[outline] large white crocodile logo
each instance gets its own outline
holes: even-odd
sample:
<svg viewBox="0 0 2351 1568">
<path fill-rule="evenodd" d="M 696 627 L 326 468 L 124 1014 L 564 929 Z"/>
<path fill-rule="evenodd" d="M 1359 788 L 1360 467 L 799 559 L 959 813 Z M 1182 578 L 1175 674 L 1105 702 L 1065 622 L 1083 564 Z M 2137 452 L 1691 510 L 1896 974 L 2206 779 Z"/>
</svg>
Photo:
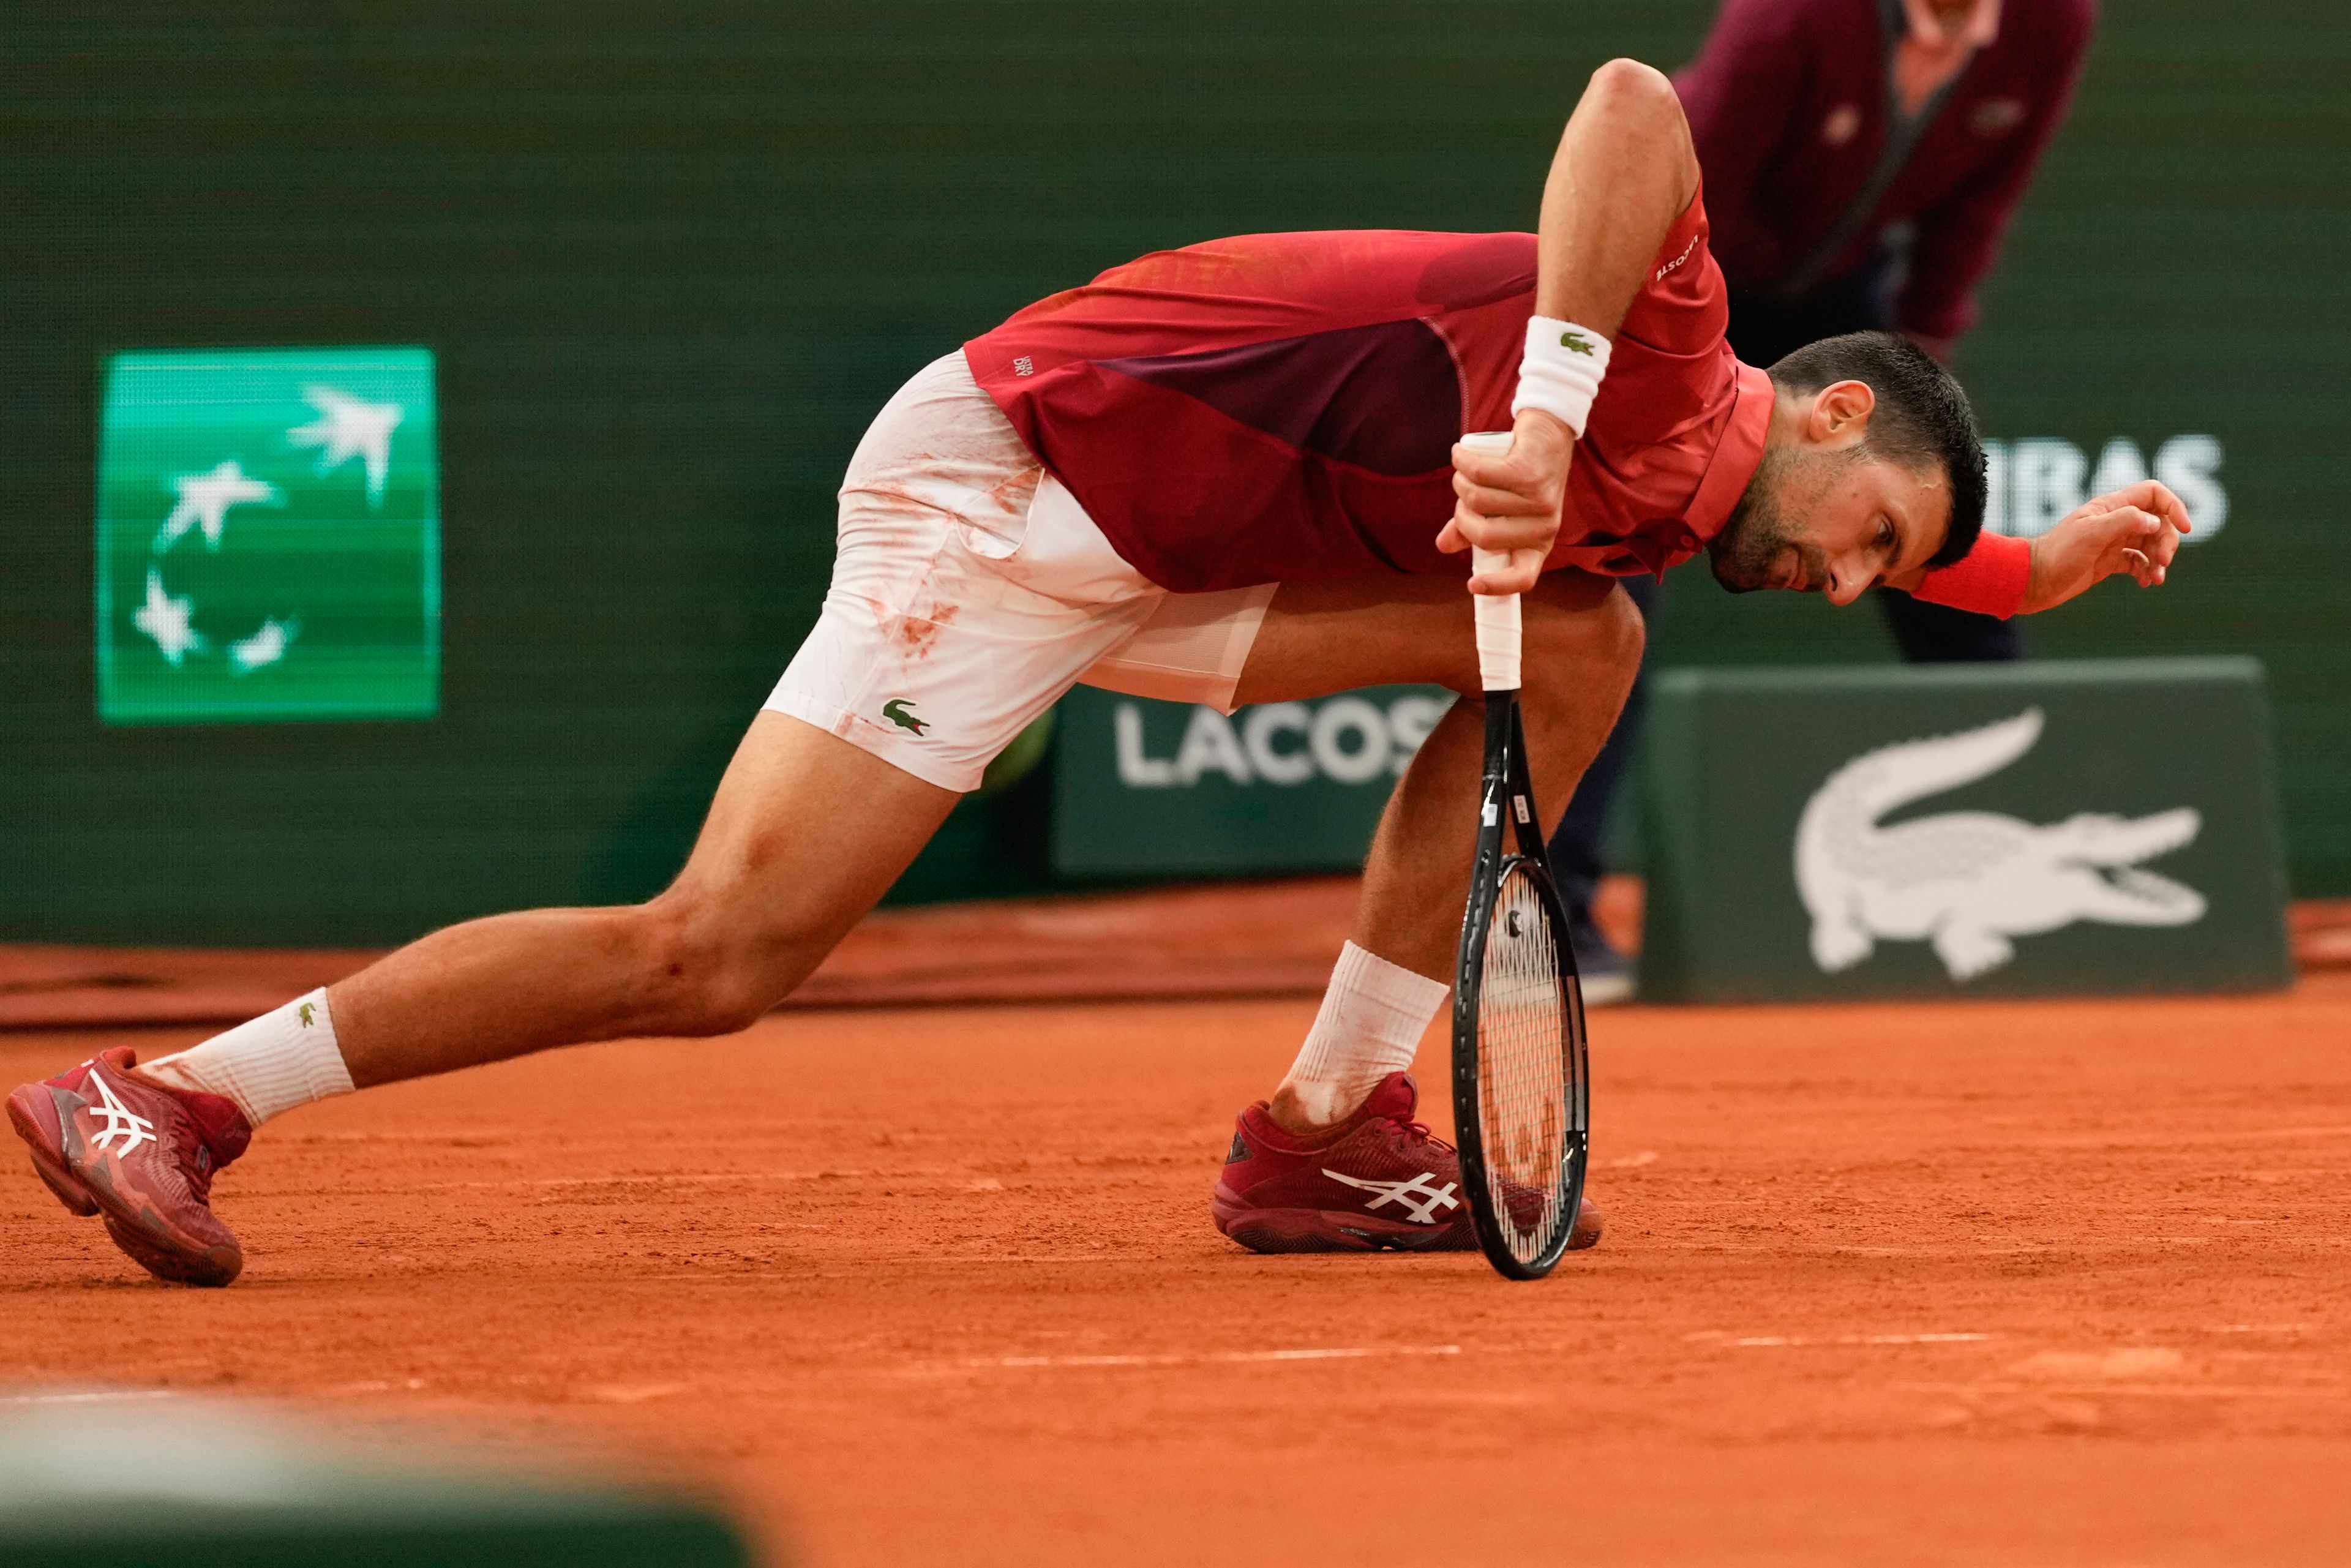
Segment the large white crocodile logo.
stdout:
<svg viewBox="0 0 2351 1568">
<path fill-rule="evenodd" d="M 2043 713 L 2036 709 L 1962 733 L 1890 745 L 1858 757 L 1834 772 L 1807 803 L 1794 839 L 1794 871 L 1800 894 L 1812 919 L 1811 951 L 1823 972 L 1842 972 L 1871 956 L 1876 939 L 1929 940 L 1954 980 L 1968 981 L 2011 959 L 2013 937 L 2045 933 L 2081 920 L 2149 926 L 2184 925 L 2202 917 L 2207 903 L 2195 889 L 2136 865 L 2189 843 L 2200 831 L 2199 812 L 2185 807 L 2135 819 L 2085 813 L 2047 827 L 1990 812 L 1949 812 L 1881 828 L 1880 819 L 1906 803 L 1987 777 L 2014 763 L 2035 745 L 2043 728 Z"/>
</svg>

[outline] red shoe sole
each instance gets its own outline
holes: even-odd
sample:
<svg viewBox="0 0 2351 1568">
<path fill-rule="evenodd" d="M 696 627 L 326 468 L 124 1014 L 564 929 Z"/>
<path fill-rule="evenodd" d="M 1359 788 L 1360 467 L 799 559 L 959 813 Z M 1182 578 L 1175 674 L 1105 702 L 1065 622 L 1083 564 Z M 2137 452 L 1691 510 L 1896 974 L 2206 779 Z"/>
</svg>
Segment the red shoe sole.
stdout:
<svg viewBox="0 0 2351 1568">
<path fill-rule="evenodd" d="M 169 1249 L 156 1243 L 149 1234 L 107 1213 L 103 1216 L 105 1228 L 119 1249 L 154 1276 L 169 1282 L 205 1288 L 219 1288 L 233 1282 L 241 1271 L 242 1256 L 216 1248 L 199 1255 Z"/>
<path fill-rule="evenodd" d="M 1269 1254 L 1343 1252 L 1463 1250 L 1475 1245 L 1465 1235 L 1456 1236 L 1458 1225 L 1429 1226 L 1313 1209 L 1259 1209 L 1231 1201 L 1219 1192 L 1213 1202 L 1217 1227 L 1227 1238 L 1253 1251 Z"/>
<path fill-rule="evenodd" d="M 1251 1251 L 1267 1254 L 1337 1252 L 1475 1250 L 1474 1234 L 1465 1221 L 1436 1228 L 1312 1209 L 1256 1209 L 1230 1198 L 1220 1188 L 1212 1202 L 1217 1230 Z M 1566 1249 L 1582 1251 L 1596 1245 L 1603 1236 L 1604 1221 L 1599 1210 L 1587 1202 L 1582 1208 Z"/>
</svg>

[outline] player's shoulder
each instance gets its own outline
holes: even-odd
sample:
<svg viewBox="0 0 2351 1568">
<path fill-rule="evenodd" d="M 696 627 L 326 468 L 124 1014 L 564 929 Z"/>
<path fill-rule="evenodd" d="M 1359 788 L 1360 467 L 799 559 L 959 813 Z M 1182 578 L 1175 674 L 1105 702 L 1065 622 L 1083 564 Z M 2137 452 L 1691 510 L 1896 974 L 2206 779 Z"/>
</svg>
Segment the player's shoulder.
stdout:
<svg viewBox="0 0 2351 1568">
<path fill-rule="evenodd" d="M 1704 287 L 1708 265 L 1710 225 L 1706 210 L 1703 181 L 1666 234 L 1652 262 L 1649 275 L 1642 292 L 1650 294 L 1663 287 Z"/>
<path fill-rule="evenodd" d="M 1617 333 L 1620 354 L 1611 360 L 1610 375 L 1658 373 L 1671 380 L 1692 374 L 1715 380 L 1715 371 L 1699 362 L 1723 337 L 1727 320 L 1725 285 L 1708 243 L 1708 226 L 1702 186 L 1667 231 L 1651 262 L 1648 274 L 1627 310 Z"/>
</svg>

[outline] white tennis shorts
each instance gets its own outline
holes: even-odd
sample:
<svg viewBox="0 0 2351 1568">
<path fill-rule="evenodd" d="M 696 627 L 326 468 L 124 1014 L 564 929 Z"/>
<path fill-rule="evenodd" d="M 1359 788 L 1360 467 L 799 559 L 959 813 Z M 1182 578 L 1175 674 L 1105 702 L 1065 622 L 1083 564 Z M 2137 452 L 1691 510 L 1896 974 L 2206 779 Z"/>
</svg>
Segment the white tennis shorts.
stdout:
<svg viewBox="0 0 2351 1568">
<path fill-rule="evenodd" d="M 958 792 L 977 789 L 986 765 L 1074 684 L 1232 710 L 1235 686 L 1276 587 L 1176 595 L 1150 582 L 1122 559 L 1071 493 L 1031 454 L 956 350 L 916 373 L 881 410 L 852 458 L 840 496 L 837 562 L 820 620 L 764 706 L 838 735 L 922 779 Z"/>
</svg>

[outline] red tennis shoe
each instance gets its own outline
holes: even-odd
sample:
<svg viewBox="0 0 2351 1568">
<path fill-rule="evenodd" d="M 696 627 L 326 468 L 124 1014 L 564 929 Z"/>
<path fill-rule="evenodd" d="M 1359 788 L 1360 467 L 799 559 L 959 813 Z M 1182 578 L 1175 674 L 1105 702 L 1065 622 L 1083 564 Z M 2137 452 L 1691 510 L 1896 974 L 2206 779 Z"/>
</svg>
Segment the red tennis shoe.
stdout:
<svg viewBox="0 0 2351 1568">
<path fill-rule="evenodd" d="M 1423 1251 L 1475 1250 L 1477 1244 L 1456 1150 L 1414 1119 L 1418 1088 L 1410 1074 L 1400 1072 L 1385 1077 L 1352 1117 L 1311 1137 L 1290 1134 L 1271 1120 L 1262 1101 L 1241 1111 L 1227 1164 L 1212 1197 L 1217 1228 L 1242 1246 L 1261 1253 L 1392 1249 Z M 1579 1249 L 1597 1244 L 1604 1226 L 1601 1213 L 1587 1198 L 1582 1203 L 1569 1247 Z"/>
<path fill-rule="evenodd" d="M 162 1280 L 195 1285 L 225 1286 L 242 1270 L 241 1247 L 209 1207 L 209 1186 L 215 1172 L 243 1154 L 252 1129 L 232 1100 L 206 1093 L 169 1090 L 132 1075 L 133 1051 L 119 1046 L 47 1081 L 19 1086 L 7 1096 L 8 1119 L 30 1148 L 35 1172 L 67 1207 L 80 1216 L 103 1215 L 108 1232 L 122 1251 Z"/>
</svg>

